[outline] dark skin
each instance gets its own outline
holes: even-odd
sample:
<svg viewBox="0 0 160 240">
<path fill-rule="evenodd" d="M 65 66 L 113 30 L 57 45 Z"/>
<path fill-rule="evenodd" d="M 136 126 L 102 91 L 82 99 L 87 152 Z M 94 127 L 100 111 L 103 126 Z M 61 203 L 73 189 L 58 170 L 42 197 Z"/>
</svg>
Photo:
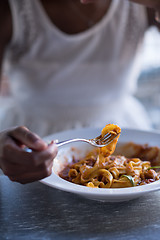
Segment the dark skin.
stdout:
<svg viewBox="0 0 160 240">
<path fill-rule="evenodd" d="M 53 160 L 57 153 L 57 146 L 53 143 L 49 146 L 38 136 L 25 127 L 23 125 L 0 132 L 0 167 L 7 176 L 13 181 L 19 182 L 24 184 L 42 179 L 50 175 L 52 171 Z M 66 1 L 52 0 L 41 0 L 43 6 L 51 21 L 62 31 L 68 34 L 73 34 L 82 32 L 88 29 L 87 19 L 91 19 L 95 23 L 101 20 L 108 10 L 111 2 L 111 0 L 106 1 L 102 0 L 80 0 L 70 0 Z M 9 5 L 7 0 L 0 0 L 0 29 L 1 33 L 0 42 L 0 70 L 2 65 L 5 50 L 11 39 L 12 35 L 12 19 Z M 160 4 L 159 0 L 132 0 L 135 2 L 145 5 L 148 16 L 148 25 L 158 25 L 154 19 L 154 13 L 155 9 L 160 10 Z M 27 153 L 24 149 L 24 145 L 34 150 L 30 153 Z"/>
</svg>

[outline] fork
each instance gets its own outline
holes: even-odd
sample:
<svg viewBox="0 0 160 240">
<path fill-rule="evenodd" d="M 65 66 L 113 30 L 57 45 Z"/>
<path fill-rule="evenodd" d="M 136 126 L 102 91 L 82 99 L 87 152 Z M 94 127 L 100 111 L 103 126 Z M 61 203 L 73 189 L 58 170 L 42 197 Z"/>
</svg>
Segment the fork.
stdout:
<svg viewBox="0 0 160 240">
<path fill-rule="evenodd" d="M 102 135 L 101 135 L 97 137 L 92 139 L 88 139 L 78 138 L 62 141 L 60 142 L 57 140 L 53 141 L 57 144 L 58 147 L 64 146 L 62 145 L 68 144 L 74 142 L 79 142 L 79 141 L 88 143 L 92 145 L 92 146 L 99 147 L 103 147 L 107 145 L 113 141 L 114 139 L 118 137 L 119 133 L 110 132 L 106 134 L 102 137 Z"/>
<path fill-rule="evenodd" d="M 93 146 L 96 147 L 104 147 L 108 145 L 110 143 L 115 139 L 118 137 L 119 133 L 111 132 L 109 132 L 102 137 L 102 135 L 101 135 L 97 137 L 92 139 L 88 139 L 78 138 L 66 140 L 60 142 L 57 140 L 52 141 L 49 143 L 47 144 L 49 145 L 53 142 L 57 144 L 58 147 L 60 147 L 66 144 L 68 144 L 74 142 L 84 142 L 88 143 Z M 32 152 L 32 149 L 26 147 L 25 150 L 27 152 Z"/>
</svg>

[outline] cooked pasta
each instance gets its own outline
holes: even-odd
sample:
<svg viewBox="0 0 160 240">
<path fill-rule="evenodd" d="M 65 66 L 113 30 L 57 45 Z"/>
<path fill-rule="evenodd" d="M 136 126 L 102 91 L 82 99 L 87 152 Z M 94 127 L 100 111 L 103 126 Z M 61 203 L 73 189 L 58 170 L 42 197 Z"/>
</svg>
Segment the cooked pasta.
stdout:
<svg viewBox="0 0 160 240">
<path fill-rule="evenodd" d="M 160 179 L 160 168 L 158 169 L 159 171 L 157 173 L 152 167 L 150 161 L 142 161 L 139 157 L 128 158 L 124 156 L 118 155 L 117 156 L 111 155 L 115 148 L 118 138 L 106 147 L 95 149 L 88 154 L 84 159 L 78 160 L 73 159 L 72 163 L 67 165 L 59 174 L 60 177 L 73 183 L 83 185 L 94 188 L 119 188 L 130 187 L 147 184 L 155 181 Z M 120 129 L 117 125 L 110 124 L 105 127 L 102 131 L 102 135 L 109 131 L 115 131 L 120 133 Z"/>
</svg>

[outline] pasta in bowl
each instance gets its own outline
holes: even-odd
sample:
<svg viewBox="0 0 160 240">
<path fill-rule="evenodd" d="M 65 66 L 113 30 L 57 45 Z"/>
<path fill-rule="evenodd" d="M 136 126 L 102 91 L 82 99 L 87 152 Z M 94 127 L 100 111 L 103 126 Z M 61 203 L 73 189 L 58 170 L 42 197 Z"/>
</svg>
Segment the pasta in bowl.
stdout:
<svg viewBox="0 0 160 240">
<path fill-rule="evenodd" d="M 73 161 L 65 167 L 58 175 L 62 178 L 73 183 L 95 188 L 120 188 L 140 186 L 154 182 L 160 179 L 160 167 L 156 166 L 152 166 L 150 161 L 143 161 L 138 158 L 127 158 L 124 156 L 119 155 L 117 156 L 113 155 L 113 156 L 104 157 L 103 155 L 98 155 L 97 151 L 93 151 L 89 153 L 86 157 L 79 161 L 73 158 Z"/>
<path fill-rule="evenodd" d="M 156 168 L 150 169 L 155 166 L 160 165 L 159 161 L 160 155 L 159 151 L 160 139 L 160 134 L 156 132 L 150 132 L 131 129 L 122 129 L 121 135 L 118 142 L 114 155 L 105 157 L 105 163 L 102 161 L 103 168 L 99 169 L 96 174 L 100 174 L 92 182 L 87 179 L 82 183 L 76 183 L 77 179 L 74 177 L 75 182 L 70 179 L 64 179 L 68 173 L 67 167 L 78 164 L 83 166 L 82 162 L 87 160 L 89 166 L 86 171 L 90 170 L 95 164 L 95 168 L 99 160 L 97 156 L 97 149 L 93 148 L 86 144 L 80 143 L 72 144 L 60 149 L 57 157 L 54 161 L 53 172 L 51 176 L 41 181 L 43 183 L 55 188 L 65 191 L 81 195 L 81 196 L 95 200 L 108 201 L 108 202 L 127 201 L 141 196 L 152 191 L 159 190 L 160 186 L 159 176 Z M 98 135 L 101 129 L 84 128 L 86 129 L 72 130 L 59 133 L 47 137 L 47 141 L 54 138 L 65 139 L 79 136 L 89 138 Z M 143 170 L 148 172 L 141 174 L 141 179 L 133 175 L 139 173 Z M 110 169 L 112 176 L 104 171 Z M 128 159 L 134 158 L 129 163 Z M 112 179 L 115 179 L 114 184 L 113 183 Z M 107 178 L 111 179 L 109 182 Z M 89 160 L 90 156 L 92 160 Z M 62 171 L 63 173 L 63 179 L 62 176 Z M 89 184 L 88 187 L 85 185 Z M 117 171 L 118 168 L 119 174 Z M 119 179 L 116 177 L 119 176 Z"/>
</svg>

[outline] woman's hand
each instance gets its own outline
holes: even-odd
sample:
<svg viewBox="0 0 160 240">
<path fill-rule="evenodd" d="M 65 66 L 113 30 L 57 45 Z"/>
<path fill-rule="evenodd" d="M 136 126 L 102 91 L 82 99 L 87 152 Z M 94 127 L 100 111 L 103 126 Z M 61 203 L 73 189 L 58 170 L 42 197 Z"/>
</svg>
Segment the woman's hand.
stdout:
<svg viewBox="0 0 160 240">
<path fill-rule="evenodd" d="M 23 184 L 39 180 L 44 178 L 50 175 L 52 171 L 53 160 L 57 153 L 57 146 L 53 143 L 48 146 L 42 139 L 35 134 L 30 131 L 25 127 L 16 127 L 9 130 L 4 131 L 0 133 L 0 167 L 4 174 L 8 176 L 10 180 L 18 182 Z M 32 152 L 26 152 L 24 149 L 25 146 L 32 149 Z"/>
</svg>

